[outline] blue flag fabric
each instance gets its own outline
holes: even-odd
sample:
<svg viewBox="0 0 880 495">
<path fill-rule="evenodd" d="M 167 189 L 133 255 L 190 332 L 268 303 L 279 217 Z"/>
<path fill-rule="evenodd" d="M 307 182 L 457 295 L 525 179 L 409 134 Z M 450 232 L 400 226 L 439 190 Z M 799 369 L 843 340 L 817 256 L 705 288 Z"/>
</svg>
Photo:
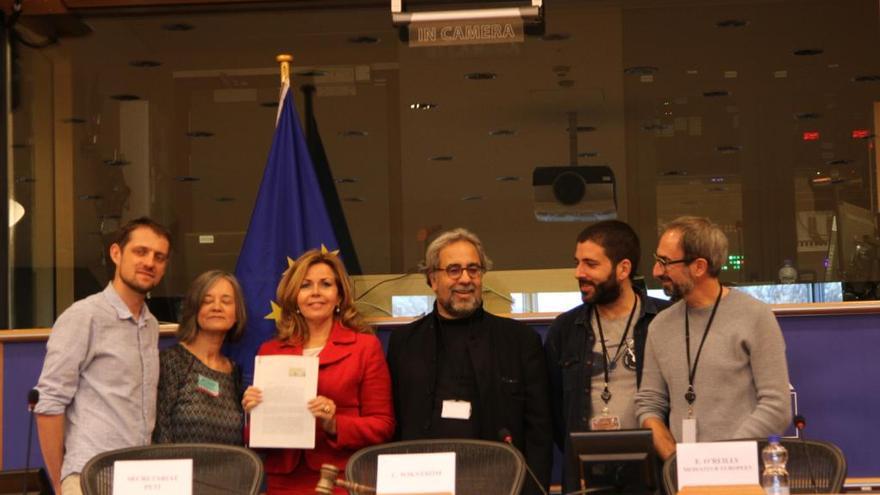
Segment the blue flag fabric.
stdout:
<svg viewBox="0 0 880 495">
<path fill-rule="evenodd" d="M 242 368 L 244 385 L 250 385 L 253 380 L 254 358 L 261 344 L 275 336 L 275 320 L 265 318 L 273 312 L 272 302 L 275 298 L 277 286 L 283 273 L 288 267 L 287 257 L 294 259 L 306 251 L 324 245 L 333 251 L 338 245 L 333 228 L 307 147 L 290 88 L 286 85 L 282 90 L 281 105 L 269 155 L 248 228 L 237 263 L 235 272 L 244 292 L 248 322 L 241 340 L 228 346 L 227 353 Z"/>
</svg>

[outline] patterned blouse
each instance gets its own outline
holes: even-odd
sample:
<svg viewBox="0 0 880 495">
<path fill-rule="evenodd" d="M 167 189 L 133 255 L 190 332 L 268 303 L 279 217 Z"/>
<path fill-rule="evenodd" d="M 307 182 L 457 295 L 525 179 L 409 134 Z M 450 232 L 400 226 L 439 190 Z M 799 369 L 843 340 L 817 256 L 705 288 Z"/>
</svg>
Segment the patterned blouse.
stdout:
<svg viewBox="0 0 880 495">
<path fill-rule="evenodd" d="M 234 364 L 232 373 L 224 373 L 211 369 L 181 345 L 181 343 L 160 352 L 161 369 L 158 390 L 156 423 L 153 435 L 153 443 L 211 443 L 243 445 L 243 434 L 244 414 L 241 406 L 242 390 L 240 369 Z"/>
</svg>

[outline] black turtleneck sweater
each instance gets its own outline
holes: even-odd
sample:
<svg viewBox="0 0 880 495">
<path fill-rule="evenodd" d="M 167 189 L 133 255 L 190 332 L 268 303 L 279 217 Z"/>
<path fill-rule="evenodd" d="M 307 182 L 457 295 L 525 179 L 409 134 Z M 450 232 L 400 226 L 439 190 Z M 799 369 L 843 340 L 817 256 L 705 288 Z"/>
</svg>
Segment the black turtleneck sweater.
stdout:
<svg viewBox="0 0 880 495">
<path fill-rule="evenodd" d="M 438 363 L 433 418 L 428 436 L 434 438 L 479 438 L 479 424 L 476 416 L 479 409 L 477 404 L 478 398 L 477 385 L 469 349 L 469 345 L 474 333 L 480 331 L 479 322 L 483 310 L 479 309 L 472 315 L 465 318 L 450 320 L 437 315 L 438 331 Z M 471 416 L 468 420 L 442 418 L 443 400 L 455 400 L 471 402 Z"/>
</svg>

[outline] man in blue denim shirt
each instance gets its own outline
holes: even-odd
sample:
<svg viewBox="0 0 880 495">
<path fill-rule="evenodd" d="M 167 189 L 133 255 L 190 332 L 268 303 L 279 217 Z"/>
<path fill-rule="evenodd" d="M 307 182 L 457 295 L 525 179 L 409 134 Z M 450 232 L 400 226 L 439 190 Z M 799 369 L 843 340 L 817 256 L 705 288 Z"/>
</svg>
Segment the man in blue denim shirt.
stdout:
<svg viewBox="0 0 880 495">
<path fill-rule="evenodd" d="M 117 239 L 110 247 L 109 254 L 115 265 L 114 277 L 105 290 L 75 303 L 57 319 L 47 344 L 47 353 L 37 388 L 40 394 L 35 410 L 42 454 L 56 493 L 63 495 L 80 495 L 79 474 L 85 463 L 95 455 L 106 451 L 149 444 L 155 421 L 156 398 L 159 370 L 158 347 L 159 324 L 145 304 L 145 296 L 163 279 L 170 250 L 170 234 L 164 227 L 147 218 L 139 218 L 123 226 Z"/>
<path fill-rule="evenodd" d="M 545 349 L 551 384 L 551 394 L 555 442 L 564 452 L 563 492 L 581 490 L 578 465 L 568 465 L 570 457 L 569 433 L 575 431 L 638 428 L 633 399 L 640 382 L 648 324 L 660 310 L 669 305 L 666 301 L 647 297 L 644 291 L 633 284 L 640 257 L 639 239 L 632 228 L 624 222 L 613 220 L 594 224 L 581 232 L 577 239 L 575 255 L 576 263 L 575 273 L 584 303 L 557 317 L 551 326 L 545 342 Z"/>
</svg>

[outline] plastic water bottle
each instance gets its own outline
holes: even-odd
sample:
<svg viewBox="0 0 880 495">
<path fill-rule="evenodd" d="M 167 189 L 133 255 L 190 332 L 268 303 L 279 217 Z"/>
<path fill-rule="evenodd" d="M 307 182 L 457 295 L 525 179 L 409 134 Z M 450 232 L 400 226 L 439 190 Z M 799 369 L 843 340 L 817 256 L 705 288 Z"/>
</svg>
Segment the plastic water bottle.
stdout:
<svg viewBox="0 0 880 495">
<path fill-rule="evenodd" d="M 790 495 L 789 480 L 789 476 L 786 467 L 788 456 L 787 450 L 780 443 L 780 438 L 777 434 L 769 437 L 769 443 L 762 451 L 762 458 L 764 465 L 762 476 L 762 487 L 767 495 Z"/>
</svg>

